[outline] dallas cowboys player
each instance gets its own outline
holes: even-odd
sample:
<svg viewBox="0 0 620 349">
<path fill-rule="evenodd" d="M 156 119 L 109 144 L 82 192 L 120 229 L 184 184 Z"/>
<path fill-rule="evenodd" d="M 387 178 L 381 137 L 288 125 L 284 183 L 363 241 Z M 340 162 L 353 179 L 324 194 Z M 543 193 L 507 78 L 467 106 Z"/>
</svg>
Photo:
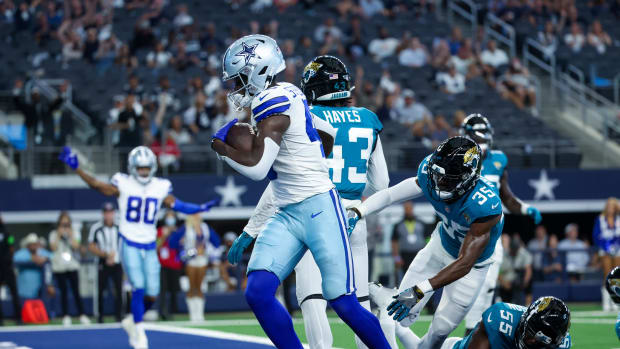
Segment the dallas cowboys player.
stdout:
<svg viewBox="0 0 620 349">
<path fill-rule="evenodd" d="M 228 95 L 239 108 L 251 106 L 252 122 L 256 124 L 258 130 L 249 152 L 241 152 L 226 144 L 227 135 L 235 120 L 222 127 L 213 137 L 212 147 L 230 166 L 249 178 L 260 180 L 266 177 L 270 179 L 277 213 L 270 218 L 257 240 L 249 263 L 246 299 L 269 338 L 278 348 L 302 348 L 301 344 L 294 331 L 291 318 L 275 297 L 275 291 L 282 280 L 287 277 L 306 251 L 310 250 L 321 271 L 322 281 L 322 293 L 336 312 L 370 348 L 389 348 L 376 318 L 359 304 L 355 295 L 353 267 L 345 217 L 338 193 L 330 179 L 320 139 L 303 93 L 291 83 L 274 83 L 275 76 L 285 69 L 285 61 L 274 39 L 264 35 L 250 35 L 237 40 L 227 50 L 223 59 L 223 79 L 235 81 L 235 90 Z"/>
<path fill-rule="evenodd" d="M 472 306 L 480 290 L 490 264 L 490 258 L 502 230 L 504 221 L 499 194 L 494 186 L 485 179 L 480 177 L 481 163 L 481 151 L 477 144 L 469 138 L 458 136 L 446 140 L 430 155 L 421 162 L 416 177 L 409 178 L 394 186 L 373 195 L 360 205 L 351 209 L 349 224 L 354 225 L 357 220 L 393 204 L 424 195 L 432 205 L 441 220 L 435 229 L 427 246 L 418 253 L 405 274 L 399 288 L 399 293 L 387 308 L 387 316 L 385 309 L 391 299 L 387 289 L 378 289 L 375 285 L 370 288 L 371 297 L 380 307 L 380 319 L 385 320 L 391 314 L 395 320 L 403 321 L 396 331 L 402 343 L 408 348 L 437 348 L 458 325 Z M 419 313 L 435 290 L 443 286 L 443 294 L 428 332 L 421 341 L 407 327 L 414 322 Z M 381 326 L 394 326 L 394 322 L 382 321 Z M 394 336 L 388 336 L 391 343 L 396 347 Z M 385 332 L 395 331 L 390 328 Z"/>
<path fill-rule="evenodd" d="M 131 308 L 133 316 L 125 318 L 122 323 L 123 327 L 128 333 L 130 345 L 137 349 L 148 349 L 148 342 L 142 322 L 144 313 L 153 305 L 159 292 L 160 279 L 159 275 L 160 267 L 156 251 L 156 215 L 162 205 L 177 211 L 188 214 L 208 211 L 218 200 L 210 201 L 200 205 L 183 202 L 172 195 L 172 186 L 170 180 L 154 177 L 157 167 L 157 160 L 153 152 L 148 147 L 140 146 L 133 149 L 128 156 L 128 174 L 116 173 L 109 183 L 102 182 L 80 169 L 77 156 L 69 147 L 65 147 L 59 158 L 76 172 L 90 187 L 107 196 L 117 196 L 120 215 L 119 233 L 122 239 L 120 254 L 122 264 L 132 286 Z"/>
<path fill-rule="evenodd" d="M 607 292 L 608 292 L 611 298 L 614 303 L 620 305 L 620 267 L 617 266 L 607 275 L 605 284 Z M 615 326 L 615 330 L 618 338 L 620 339 L 620 314 L 619 312 Z"/>
<path fill-rule="evenodd" d="M 571 337 L 569 333 L 570 323 L 570 312 L 566 306 L 561 300 L 554 297 L 540 297 L 528 307 L 502 302 L 495 304 L 483 312 L 483 319 L 466 338 L 451 337 L 444 342 L 441 349 L 566 349 L 571 348 Z"/>
<path fill-rule="evenodd" d="M 487 118 L 479 114 L 471 114 L 464 119 L 461 129 L 461 134 L 465 135 L 472 139 L 480 146 L 482 153 L 482 166 L 481 175 L 484 177 L 498 189 L 500 198 L 505 207 L 513 214 L 529 215 L 537 225 L 543 219 L 538 209 L 523 202 L 513 195 L 508 183 L 507 156 L 500 150 L 492 150 L 494 132 Z M 472 330 L 481 319 L 482 312 L 492 304 L 499 273 L 499 268 L 503 258 L 503 248 L 499 238 L 493 255 L 491 259 L 493 262 L 490 267 L 481 292 L 471 309 L 465 317 L 466 327 L 466 335 Z"/>
<path fill-rule="evenodd" d="M 318 56 L 307 64 L 302 77 L 301 88 L 307 98 L 312 104 L 309 110 L 320 119 L 315 121 L 316 128 L 332 135 L 328 128 L 334 128 L 335 140 L 332 153 L 329 157 L 330 177 L 342 198 L 343 205 L 347 208 L 359 204 L 363 193 L 367 195 L 386 188 L 390 181 L 379 135 L 383 127 L 376 115 L 367 109 L 349 106 L 351 94 L 350 77 L 347 67 L 337 58 L 332 56 Z M 311 254 L 307 251 L 295 268 L 297 300 L 301 307 L 307 339 L 311 349 L 331 348 L 333 340 L 326 312 L 327 303 L 322 294 L 320 271 Z M 366 243 L 366 225 L 363 219 L 356 226 L 350 237 L 351 252 L 354 263 L 354 275 L 358 300 L 366 309 L 370 310 L 368 291 L 368 249 Z M 229 262 L 236 263 L 241 257 L 243 251 L 261 230 L 266 220 L 275 213 L 276 209 L 272 202 L 274 198 L 269 185 L 241 237 L 236 240 L 229 252 Z M 357 348 L 367 347 L 356 336 Z"/>
</svg>

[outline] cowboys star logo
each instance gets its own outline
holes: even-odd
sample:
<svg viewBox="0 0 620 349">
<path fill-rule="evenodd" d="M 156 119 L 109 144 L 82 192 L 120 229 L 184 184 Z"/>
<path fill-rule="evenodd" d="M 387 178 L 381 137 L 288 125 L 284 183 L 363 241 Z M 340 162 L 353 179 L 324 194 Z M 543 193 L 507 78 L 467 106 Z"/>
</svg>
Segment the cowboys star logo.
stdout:
<svg viewBox="0 0 620 349">
<path fill-rule="evenodd" d="M 250 46 L 248 45 L 244 42 L 242 42 L 242 50 L 234 55 L 244 57 L 246 66 L 248 64 L 250 59 L 257 56 L 255 52 L 255 50 L 258 45 L 259 44 L 255 44 Z"/>
</svg>

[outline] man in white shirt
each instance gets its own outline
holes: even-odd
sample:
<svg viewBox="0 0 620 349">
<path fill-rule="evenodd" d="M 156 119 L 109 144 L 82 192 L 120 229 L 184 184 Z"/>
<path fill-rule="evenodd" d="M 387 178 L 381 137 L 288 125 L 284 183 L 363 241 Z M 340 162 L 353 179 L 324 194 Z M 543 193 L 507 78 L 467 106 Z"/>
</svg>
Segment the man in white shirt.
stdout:
<svg viewBox="0 0 620 349">
<path fill-rule="evenodd" d="M 419 38 L 415 37 L 410 40 L 408 47 L 399 53 L 399 63 L 404 66 L 415 68 L 421 67 L 427 64 L 429 55 L 427 50 L 425 46 L 421 44 Z"/>
<path fill-rule="evenodd" d="M 388 30 L 384 27 L 379 27 L 379 36 L 371 41 L 368 47 L 368 50 L 376 61 L 379 61 L 387 57 L 392 56 L 395 52 L 400 43 L 398 39 L 389 36 Z"/>
<path fill-rule="evenodd" d="M 465 77 L 461 74 L 457 72 L 455 67 L 453 64 L 449 64 L 449 69 L 447 73 L 445 72 L 439 73 L 437 76 L 438 83 L 440 84 L 442 92 L 450 94 L 457 94 L 461 93 L 465 91 Z"/>
<path fill-rule="evenodd" d="M 314 34 L 314 38 L 316 42 L 323 43 L 326 33 L 330 34 L 332 38 L 338 40 L 342 39 L 343 35 L 342 31 L 337 27 L 335 26 L 334 19 L 330 17 L 325 20 L 324 24 L 317 27 Z"/>
<path fill-rule="evenodd" d="M 490 40 L 487 45 L 487 49 L 483 50 L 480 57 L 481 63 L 482 61 L 484 71 L 488 73 L 495 74 L 496 70 L 501 66 L 509 63 L 509 58 L 505 51 L 498 49 L 495 40 Z"/>
<path fill-rule="evenodd" d="M 582 48 L 585 43 L 585 37 L 580 26 L 578 22 L 572 22 L 570 32 L 564 36 L 564 41 L 567 46 L 571 48 L 574 53 L 580 52 Z"/>
<path fill-rule="evenodd" d="M 397 121 L 401 124 L 409 127 L 413 127 L 418 123 L 431 120 L 432 116 L 431 112 L 422 104 L 415 101 L 415 93 L 409 89 L 405 89 L 400 97 L 396 102 L 394 107 L 391 112 L 391 118 Z"/>
<path fill-rule="evenodd" d="M 558 250 L 562 251 L 566 251 L 566 269 L 571 280 L 578 281 L 581 275 L 587 266 L 589 259 L 589 255 L 587 251 L 587 245 L 582 240 L 578 239 L 579 231 L 578 225 L 574 223 L 570 223 L 565 228 L 565 234 L 566 238 L 560 241 L 558 245 Z"/>
</svg>

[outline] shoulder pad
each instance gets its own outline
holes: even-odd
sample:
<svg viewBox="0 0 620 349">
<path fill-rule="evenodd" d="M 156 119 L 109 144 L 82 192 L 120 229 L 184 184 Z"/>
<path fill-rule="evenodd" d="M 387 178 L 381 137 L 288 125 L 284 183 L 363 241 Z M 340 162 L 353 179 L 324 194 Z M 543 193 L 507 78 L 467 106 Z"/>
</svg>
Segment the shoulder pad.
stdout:
<svg viewBox="0 0 620 349">
<path fill-rule="evenodd" d="M 290 108 L 290 102 L 289 93 L 280 86 L 277 85 L 273 87 L 265 90 L 258 94 L 253 100 L 251 106 L 252 112 L 252 116 L 257 123 L 270 116 L 277 113 L 282 113 Z"/>
</svg>

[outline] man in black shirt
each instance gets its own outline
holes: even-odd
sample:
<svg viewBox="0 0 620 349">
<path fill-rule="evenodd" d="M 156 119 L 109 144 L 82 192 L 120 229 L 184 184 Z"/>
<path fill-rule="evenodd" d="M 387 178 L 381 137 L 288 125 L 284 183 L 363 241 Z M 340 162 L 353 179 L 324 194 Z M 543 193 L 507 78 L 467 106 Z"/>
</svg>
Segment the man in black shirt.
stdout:
<svg viewBox="0 0 620 349">
<path fill-rule="evenodd" d="M 20 301 L 17 293 L 16 278 L 14 271 L 13 264 L 14 243 L 15 241 L 14 237 L 6 229 L 0 216 L 0 286 L 6 284 L 10 290 L 14 313 L 14 317 L 17 323 L 21 323 L 21 312 Z M 0 301 L 0 325 L 3 325 L 3 313 Z"/>
</svg>

